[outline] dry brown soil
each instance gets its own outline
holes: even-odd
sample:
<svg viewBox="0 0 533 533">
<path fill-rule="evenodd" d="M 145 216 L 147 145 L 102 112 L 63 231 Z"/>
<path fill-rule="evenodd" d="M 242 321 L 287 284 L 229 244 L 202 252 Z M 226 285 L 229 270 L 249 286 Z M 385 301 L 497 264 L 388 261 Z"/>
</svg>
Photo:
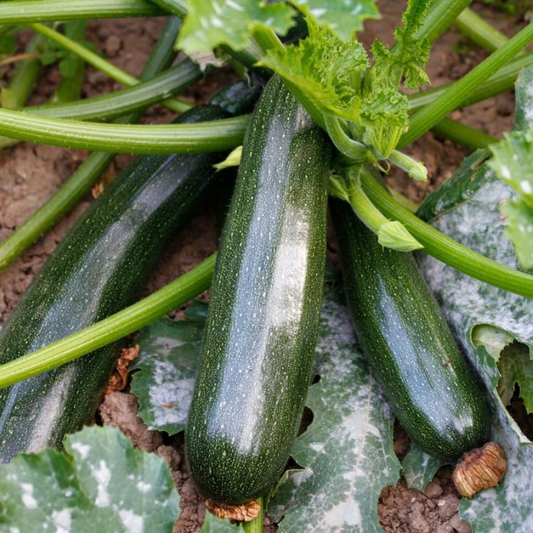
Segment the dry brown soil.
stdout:
<svg viewBox="0 0 533 533">
<path fill-rule="evenodd" d="M 50 196 L 84 159 L 85 153 L 52 147 L 21 144 L 0 152 L 0 240 L 4 239 Z M 450 470 L 442 469 L 424 493 L 407 489 L 403 481 L 383 491 L 379 505 L 379 516 L 386 533 L 469 533 L 470 527 L 458 519 L 457 510 L 459 498 L 450 481 Z M 118 392 L 106 397 L 101 407 L 99 421 L 121 427 L 139 446 L 158 453 L 168 460 L 182 498 L 183 513 L 174 531 L 182 533 L 197 531 L 203 520 L 205 508 L 193 485 L 183 459 L 183 444 L 179 437 L 173 439 L 147 430 L 136 416 L 136 400 L 131 394 Z M 163 19 L 139 20 L 127 20 L 90 22 L 88 36 L 108 58 L 131 74 L 138 75 L 163 25 Z M 147 293 L 157 290 L 189 269 L 216 249 L 216 228 L 213 199 L 169 249 L 149 282 Z M 0 276 L 0 323 L 4 323 L 23 292 L 74 221 L 93 199 L 89 196 L 68 216 L 29 250 Z M 395 186 L 415 201 L 419 201 L 451 175 L 468 151 L 447 141 L 438 140 L 431 134 L 427 134 L 410 148 L 412 154 L 423 160 L 429 169 L 430 178 L 427 184 L 413 182 L 400 172 L 393 171 L 390 179 Z M 472 46 L 454 30 L 441 38 L 434 49 L 429 69 L 432 82 L 437 85 L 461 77 L 487 54 Z M 514 100 L 509 93 L 454 113 L 453 117 L 493 135 L 498 136 L 512 126 Z M 368 45 L 376 36 L 390 42 L 393 27 L 399 20 L 404 3 L 391 0 L 378 2 L 384 19 L 368 23 L 363 39 Z M 115 90 L 121 87 L 101 73 L 88 67 L 82 94 L 86 97 Z M 41 103 L 52 94 L 59 77 L 56 68 L 47 68 L 30 103 Z M 512 34 L 523 22 L 473 4 L 506 34 Z M 222 82 L 211 76 L 186 94 L 194 102 L 203 101 Z M 149 123 L 169 121 L 171 114 L 155 106 L 142 121 Z M 405 454 L 409 446 L 409 438 L 399 429 L 394 443 L 399 455 Z M 117 158 L 105 177 L 110 180 L 131 158 L 123 155 Z M 9 77 L 9 69 L 1 73 L 4 83 Z M 273 526 L 268 526 L 266 531 L 274 531 Z M 27 34 L 20 41 L 21 48 Z M 224 81 L 230 76 L 225 72 Z"/>
</svg>

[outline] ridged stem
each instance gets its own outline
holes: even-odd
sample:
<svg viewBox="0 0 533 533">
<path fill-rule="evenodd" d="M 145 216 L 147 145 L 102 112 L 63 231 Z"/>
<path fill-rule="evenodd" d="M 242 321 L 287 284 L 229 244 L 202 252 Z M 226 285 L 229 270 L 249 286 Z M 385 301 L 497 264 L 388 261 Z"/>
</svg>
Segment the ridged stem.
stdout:
<svg viewBox="0 0 533 533">
<path fill-rule="evenodd" d="M 493 52 L 499 48 L 503 47 L 509 40 L 506 36 L 491 25 L 469 8 L 465 8 L 457 18 L 455 22 L 457 28 L 471 40 L 489 52 Z"/>
<path fill-rule="evenodd" d="M 214 254 L 182 276 L 150 296 L 116 314 L 85 329 L 32 353 L 0 366 L 0 389 L 40 374 L 67 363 L 124 337 L 164 316 L 171 311 L 186 303 L 207 289 L 211 283 L 216 258 Z"/>
<path fill-rule="evenodd" d="M 188 154 L 231 150 L 242 143 L 250 117 L 246 116 L 192 124 L 139 125 L 106 124 L 47 118 L 16 111 L 0 109 L 0 134 L 26 141 L 84 150 L 120 153 L 155 154 Z"/>
<path fill-rule="evenodd" d="M 369 172 L 360 172 L 363 189 L 373 204 L 386 216 L 392 219 L 401 222 L 418 241 L 423 244 L 426 252 L 441 261 L 474 278 L 510 292 L 533 298 L 533 276 L 515 270 L 500 264 L 460 244 L 421 220 L 408 210 L 398 204 L 376 180 Z"/>
<path fill-rule="evenodd" d="M 470 149 L 486 148 L 486 147 L 499 141 L 499 139 L 490 135 L 448 118 L 444 118 L 431 129 L 438 137 L 440 137 L 451 140 L 456 143 Z"/>
<path fill-rule="evenodd" d="M 0 2 L 0 24 L 11 25 L 38 22 L 77 20 L 111 18 L 140 17 L 157 16 L 162 14 L 161 10 L 154 4 L 146 0 L 19 0 L 9 0 Z"/>
<path fill-rule="evenodd" d="M 533 24 L 531 23 L 518 33 L 504 46 L 496 51 L 462 78 L 451 86 L 444 94 L 416 113 L 411 119 L 409 129 L 402 137 L 398 146 L 400 148 L 407 146 L 434 126 L 449 113 L 461 105 L 469 94 L 485 81 L 502 66 L 509 61 L 528 44 L 533 40 Z"/>
</svg>

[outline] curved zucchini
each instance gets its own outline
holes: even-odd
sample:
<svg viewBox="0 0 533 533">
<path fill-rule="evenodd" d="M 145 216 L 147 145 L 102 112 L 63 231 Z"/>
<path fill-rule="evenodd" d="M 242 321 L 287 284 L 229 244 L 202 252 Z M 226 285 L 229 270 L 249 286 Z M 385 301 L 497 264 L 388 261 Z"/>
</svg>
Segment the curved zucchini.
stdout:
<svg viewBox="0 0 533 533">
<path fill-rule="evenodd" d="M 167 242 L 184 225 L 201 194 L 214 176 L 212 165 L 224 156 L 216 153 L 181 156 L 147 156 L 138 158 L 121 173 L 80 219 L 51 256 L 18 305 L 0 335 L 0 364 L 5 363 L 86 327 L 130 305 L 138 295 L 157 257 Z M 102 392 L 116 363 L 117 345 L 110 345 L 82 358 L 49 372 L 0 391 L 0 462 L 7 462 L 18 453 L 38 451 L 46 446 L 60 447 L 65 434 L 75 431 L 92 419 Z M 218 107 L 207 106 L 191 110 L 180 118 L 180 122 L 195 122 L 218 119 L 228 115 Z"/>
<path fill-rule="evenodd" d="M 441 312 L 420 273 L 412 255 L 384 248 L 379 244 L 375 235 L 361 222 L 347 203 L 333 200 L 330 208 L 342 260 L 347 298 L 359 340 L 401 424 L 417 444 L 429 454 L 447 461 L 454 461 L 467 452 L 485 443 L 489 439 L 490 418 L 485 399 L 480 387 L 457 346 Z"/>
<path fill-rule="evenodd" d="M 276 483 L 287 461 L 300 421 L 311 376 L 313 354 L 317 336 L 322 295 L 326 245 L 326 179 L 329 169 L 330 149 L 325 137 L 277 77 L 268 83 L 258 104 L 244 143 L 243 157 L 230 210 L 223 234 L 213 282 L 203 351 L 186 433 L 187 454 L 193 478 L 204 495 L 217 504 L 230 505 L 245 503 L 268 492 Z"/>
</svg>

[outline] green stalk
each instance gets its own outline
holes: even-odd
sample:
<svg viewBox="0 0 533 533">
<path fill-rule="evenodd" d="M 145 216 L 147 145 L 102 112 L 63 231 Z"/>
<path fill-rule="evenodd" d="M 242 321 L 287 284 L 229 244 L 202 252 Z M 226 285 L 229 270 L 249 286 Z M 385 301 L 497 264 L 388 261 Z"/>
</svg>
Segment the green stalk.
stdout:
<svg viewBox="0 0 533 533">
<path fill-rule="evenodd" d="M 244 50 L 236 51 L 223 44 L 220 48 L 229 55 L 238 61 L 247 68 L 251 68 L 259 60 L 260 54 L 260 50 L 257 50 L 255 43 L 251 42 Z M 187 14 L 186 2 L 182 0 L 152 0 L 154 4 L 158 6 L 166 12 L 170 13 L 183 19 Z"/>
<path fill-rule="evenodd" d="M 435 0 L 430 8 L 421 28 L 416 35 L 419 39 L 426 39 L 433 43 L 452 25 L 463 10 L 469 6 L 472 0 Z"/>
<path fill-rule="evenodd" d="M 182 91 L 203 77 L 201 72 L 197 65 L 187 58 L 176 65 L 146 81 L 140 83 L 131 87 L 110 93 L 70 103 L 60 104 L 49 104 L 41 106 L 29 107 L 19 110 L 29 114 L 61 119 L 72 118 L 79 120 L 109 120 L 128 113 L 139 108 L 144 108 L 163 100 L 171 94 Z"/>
<path fill-rule="evenodd" d="M 533 40 L 533 22 L 514 36 L 506 45 L 499 49 L 453 85 L 440 97 L 414 115 L 411 120 L 409 129 L 402 137 L 399 144 L 399 148 L 407 146 L 434 126 L 450 112 L 460 106 L 473 91 Z"/>
<path fill-rule="evenodd" d="M 263 533 L 264 529 L 263 527 L 264 515 L 263 507 L 264 505 L 264 499 L 261 497 L 256 500 L 260 506 L 260 510 L 258 516 L 254 519 L 248 522 L 243 522 L 242 526 L 245 533 Z"/>
<path fill-rule="evenodd" d="M 151 323 L 191 300 L 210 287 L 216 258 L 214 254 L 194 268 L 176 280 L 150 296 L 114 315 L 89 327 L 41 349 L 0 366 L 0 388 L 6 387 L 53 369 L 120 339 Z"/>
<path fill-rule="evenodd" d="M 39 59 L 25 59 L 17 64 L 9 83 L 8 90 L 10 94 L 10 103 L 12 108 L 16 108 L 23 107 L 29 98 L 42 71 L 43 66 Z M 45 41 L 43 37 L 39 35 L 35 35 L 30 41 L 26 48 L 25 53 L 32 54 L 38 53 L 43 46 Z"/>
<path fill-rule="evenodd" d="M 52 227 L 86 195 L 98 180 L 101 174 L 114 159 L 114 154 L 95 152 L 88 157 L 75 172 L 45 204 L 39 209 L 5 240 L 0 245 L 0 272 L 4 269 Z M 168 67 L 175 57 L 173 46 L 180 27 L 180 21 L 175 18 L 170 18 L 141 75 L 141 79 L 149 79 L 158 72 Z M 136 111 L 136 113 L 123 118 L 123 122 L 136 122 L 140 117 L 143 111 Z"/>
<path fill-rule="evenodd" d="M 157 16 L 162 14 L 160 9 L 152 3 L 144 0 L 21 0 L 0 1 L 0 24 L 11 25 L 38 22 L 95 19 Z"/>
<path fill-rule="evenodd" d="M 370 200 L 384 215 L 402 223 L 409 231 L 424 247 L 428 254 L 462 272 L 474 278 L 510 292 L 531 298 L 533 298 L 533 276 L 515 270 L 499 264 L 458 243 L 452 239 L 421 220 L 407 209 L 399 205 L 368 171 L 361 173 L 361 182 L 364 190 Z"/>
<path fill-rule="evenodd" d="M 68 77 L 63 76 L 56 90 L 50 99 L 50 103 L 66 103 L 78 100 L 82 87 L 85 75 L 85 63 L 83 59 L 73 54 L 69 54 L 68 58 L 74 65 L 74 74 Z M 86 37 L 86 21 L 70 21 L 64 24 L 63 29 L 66 36 L 75 41 L 83 41 Z"/>
<path fill-rule="evenodd" d="M 110 62 L 83 46 L 77 43 L 68 37 L 47 26 L 36 23 L 34 24 L 28 24 L 30 28 L 55 42 L 67 50 L 83 59 L 88 64 L 104 73 L 114 80 L 126 86 L 133 86 L 139 84 L 140 80 L 120 69 Z M 176 112 L 181 113 L 191 108 L 190 104 L 173 99 L 169 99 L 162 104 L 166 107 Z"/>
<path fill-rule="evenodd" d="M 242 143 L 250 116 L 244 116 L 194 124 L 132 125 L 99 123 L 47 118 L 16 111 L 0 109 L 0 134 L 25 141 L 85 150 L 121 153 L 154 154 L 189 154 L 231 150 Z"/>
<path fill-rule="evenodd" d="M 466 8 L 457 18 L 455 22 L 457 28 L 471 40 L 489 52 L 493 52 L 499 48 L 503 47 L 508 42 L 508 38 L 503 34 L 470 9 Z"/>
<path fill-rule="evenodd" d="M 508 90 L 512 90 L 519 73 L 524 68 L 533 66 L 533 52 L 528 52 L 519 55 L 513 60 L 505 65 L 464 99 L 458 107 L 465 107 L 495 96 Z M 412 95 L 408 96 L 410 112 L 414 112 L 428 105 L 444 94 L 458 82 L 452 82 Z"/>
<path fill-rule="evenodd" d="M 448 139 L 458 144 L 471 149 L 485 148 L 499 141 L 499 139 L 446 117 L 433 127 L 431 131 L 435 133 L 437 137 Z"/>
</svg>

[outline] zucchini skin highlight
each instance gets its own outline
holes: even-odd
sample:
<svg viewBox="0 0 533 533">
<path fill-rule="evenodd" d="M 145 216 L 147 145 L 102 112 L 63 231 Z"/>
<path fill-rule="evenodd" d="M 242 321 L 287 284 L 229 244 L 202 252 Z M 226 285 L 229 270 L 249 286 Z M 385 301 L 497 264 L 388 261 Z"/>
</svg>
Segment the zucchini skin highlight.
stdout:
<svg viewBox="0 0 533 533">
<path fill-rule="evenodd" d="M 327 191 L 326 187 L 330 158 L 330 146 L 324 135 L 276 76 L 267 85 L 256 109 L 244 143 L 243 156 L 229 214 L 224 229 L 213 282 L 203 351 L 186 433 L 188 459 L 194 481 L 206 497 L 217 504 L 234 505 L 248 502 L 267 493 L 276 483 L 289 457 L 292 443 L 298 430 L 311 377 L 313 356 L 318 332 L 325 264 Z"/>
<path fill-rule="evenodd" d="M 489 440 L 490 418 L 485 397 L 472 371 L 463 357 L 435 300 L 418 269 L 412 254 L 394 251 L 381 246 L 373 232 L 362 223 L 347 203 L 336 200 L 331 202 L 330 208 L 342 261 L 347 298 L 359 340 L 400 422 L 407 432 L 424 451 L 446 461 L 453 461 Z"/>
<path fill-rule="evenodd" d="M 47 261 L 39 275 L 30 286 L 0 334 L 0 365 L 60 339 L 109 316 L 134 302 L 169 239 L 175 236 L 189 218 L 200 196 L 215 175 L 212 165 L 220 161 L 225 155 L 216 153 L 172 156 L 146 156 L 137 158 L 113 181 L 80 219 Z M 91 420 L 117 359 L 118 347 L 115 343 L 68 364 L 0 391 L 0 462 L 5 463 L 21 452 L 36 452 L 47 446 L 60 448 L 64 435 L 75 431 Z M 180 117 L 179 122 L 197 122 L 222 118 L 228 115 L 218 107 L 206 106 L 191 110 Z"/>
</svg>

